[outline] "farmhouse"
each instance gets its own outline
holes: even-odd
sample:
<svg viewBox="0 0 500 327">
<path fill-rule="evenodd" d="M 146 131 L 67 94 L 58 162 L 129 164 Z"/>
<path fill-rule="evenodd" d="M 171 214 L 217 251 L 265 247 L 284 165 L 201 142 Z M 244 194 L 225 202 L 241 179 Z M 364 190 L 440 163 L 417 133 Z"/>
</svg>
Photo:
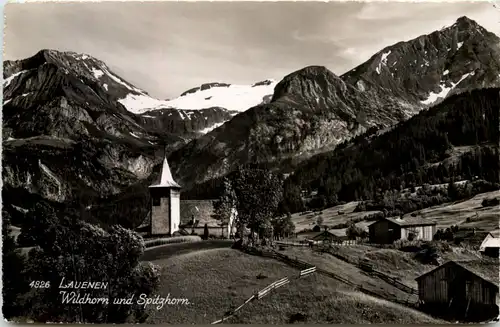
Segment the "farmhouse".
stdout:
<svg viewBox="0 0 500 327">
<path fill-rule="evenodd" d="M 183 230 L 188 234 L 195 233 L 199 235 L 203 235 L 205 225 L 207 225 L 210 235 L 229 237 L 234 233 L 235 229 L 232 225 L 237 212 L 234 209 L 229 224 L 223 224 L 214 217 L 214 200 L 180 200 L 180 194 L 181 186 L 174 180 L 172 175 L 166 157 L 163 164 L 159 182 L 149 187 L 151 200 L 151 209 L 143 222 L 136 230 L 147 235 L 170 235 Z"/>
<path fill-rule="evenodd" d="M 312 238 L 312 241 L 326 243 L 326 242 L 331 243 L 341 243 L 342 241 L 341 237 L 338 236 L 326 230 L 325 230 Z"/>
<path fill-rule="evenodd" d="M 482 254 L 493 257 L 499 257 L 500 253 L 499 254 L 500 242 L 500 229 L 496 229 L 488 233 L 487 235 L 481 244 L 479 250 Z"/>
<path fill-rule="evenodd" d="M 371 243 L 388 244 L 400 239 L 405 240 L 411 240 L 416 239 L 427 240 L 429 241 L 433 239 L 433 236 L 436 232 L 436 223 L 434 222 L 416 217 L 409 217 L 404 219 L 396 218 L 384 218 L 373 223 L 368 226 L 369 230 L 369 238 Z"/>
<path fill-rule="evenodd" d="M 455 319 L 469 321 L 484 321 L 498 316 L 499 308 L 499 268 L 497 260 L 488 261 L 484 260 L 476 260 L 472 261 L 450 261 L 416 278 L 418 285 L 419 298 L 422 304 L 422 308 L 427 311 L 431 311 Z"/>
</svg>

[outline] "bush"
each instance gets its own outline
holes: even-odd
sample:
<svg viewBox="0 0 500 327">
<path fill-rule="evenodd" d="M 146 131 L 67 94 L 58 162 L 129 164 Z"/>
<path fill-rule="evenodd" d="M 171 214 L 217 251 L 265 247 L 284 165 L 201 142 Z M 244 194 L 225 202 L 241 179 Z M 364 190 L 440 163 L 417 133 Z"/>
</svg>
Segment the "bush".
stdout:
<svg viewBox="0 0 500 327">
<path fill-rule="evenodd" d="M 16 247 L 16 243 L 14 239 L 10 234 L 11 230 L 10 225 L 10 217 L 6 211 L 2 211 L 2 218 L 3 229 L 2 240 L 2 249 L 3 283 L 2 290 L 3 300 L 2 311 L 5 318 L 9 320 L 22 315 L 24 304 L 23 295 L 29 291 L 29 286 L 24 276 L 24 269 L 26 262 L 25 258 Z"/>
<path fill-rule="evenodd" d="M 147 318 L 147 313 L 144 307 L 136 303 L 129 305 L 111 305 L 115 299 L 127 298 L 141 294 L 151 297 L 159 283 L 159 268 L 151 263 L 141 263 L 140 258 L 144 252 L 145 246 L 143 239 L 136 233 L 119 226 L 113 226 L 106 231 L 88 223 L 65 217 L 59 217 L 49 208 L 36 205 L 34 213 L 30 216 L 22 230 L 28 238 L 33 240 L 37 246 L 28 253 L 25 281 L 50 281 L 50 287 L 31 289 L 27 296 L 27 305 L 23 316 L 36 322 L 93 323 L 111 323 L 144 322 Z M 98 289 L 86 290 L 90 297 L 106 299 L 110 305 L 104 303 L 88 305 L 70 305 L 62 303 L 59 286 L 63 278 L 67 280 L 86 281 L 99 281 L 109 283 L 107 289 Z"/>
<path fill-rule="evenodd" d="M 168 237 L 155 239 L 147 240 L 143 243 L 145 243 L 145 247 L 148 248 L 160 245 L 167 244 L 188 243 L 198 242 L 202 241 L 201 237 L 193 235 L 188 235 L 190 236 L 186 236 Z"/>
<path fill-rule="evenodd" d="M 482 206 L 485 207 L 497 206 L 500 205 L 500 200 L 497 198 L 491 198 L 489 199 L 484 199 L 482 202 Z"/>
</svg>

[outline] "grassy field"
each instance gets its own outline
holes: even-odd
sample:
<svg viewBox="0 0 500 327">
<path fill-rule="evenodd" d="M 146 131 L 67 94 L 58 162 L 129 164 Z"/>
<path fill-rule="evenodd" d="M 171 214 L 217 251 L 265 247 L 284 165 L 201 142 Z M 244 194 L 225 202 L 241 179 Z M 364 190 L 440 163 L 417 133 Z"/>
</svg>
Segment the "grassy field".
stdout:
<svg viewBox="0 0 500 327">
<path fill-rule="evenodd" d="M 323 225 L 331 226 L 346 222 L 352 219 L 356 219 L 370 215 L 379 212 L 377 211 L 353 212 L 359 202 L 354 201 L 346 204 L 325 209 L 320 212 L 310 212 L 306 214 L 296 213 L 292 215 L 292 220 L 295 225 L 297 233 L 305 229 L 312 229 L 317 223 L 318 218 L 322 217 L 323 221 Z M 340 211 L 344 214 L 339 214 Z"/>
<path fill-rule="evenodd" d="M 312 276 L 307 281 L 290 288 L 279 290 L 272 298 L 251 303 L 241 314 L 228 320 L 229 323 L 266 324 L 283 324 L 290 323 L 293 315 L 301 314 L 305 319 L 299 323 L 320 324 L 371 324 L 375 323 L 386 324 L 441 324 L 446 323 L 434 319 L 420 312 L 386 301 L 374 298 L 358 292 L 332 289 L 329 285 L 318 276 Z"/>
<path fill-rule="evenodd" d="M 414 253 L 401 251 L 396 249 L 383 249 L 365 245 L 352 245 L 350 246 L 338 246 L 334 247 L 336 253 L 348 258 L 351 262 L 356 262 L 360 259 L 368 259 L 373 264 L 375 269 L 394 277 L 398 277 L 401 282 L 414 288 L 418 286 L 414 278 L 435 268 L 436 266 L 423 264 L 414 259 Z M 459 247 L 451 247 L 451 251 L 442 253 L 443 262 L 450 260 L 464 260 L 479 259 L 480 255 L 476 252 L 467 250 Z"/>
<path fill-rule="evenodd" d="M 419 299 L 415 296 L 412 296 L 378 278 L 371 276 L 354 265 L 341 260 L 327 253 L 322 253 L 314 251 L 308 248 L 288 247 L 283 251 L 279 251 L 284 254 L 292 257 L 296 257 L 307 262 L 317 266 L 317 267 L 334 273 L 352 282 L 378 294 L 382 295 L 385 299 L 405 301 L 409 300 L 415 302 Z M 358 261 L 356 258 L 353 258 L 354 263 Z M 349 246 L 340 246 L 343 247 L 351 247 Z"/>
<path fill-rule="evenodd" d="M 284 277 L 294 278 L 298 276 L 299 271 L 273 259 L 252 256 L 233 249 L 211 249 L 191 252 L 153 261 L 162 267 L 161 287 L 158 294 L 164 297 L 170 294 L 170 298 L 187 298 L 192 303 L 188 305 L 168 305 L 159 310 L 152 309 L 149 323 L 199 323 L 208 324 L 221 318 L 225 312 L 238 306 L 257 291 L 275 281 Z M 330 278 L 319 275 L 312 275 L 298 280 L 293 280 L 286 286 L 265 298 L 251 303 L 242 309 L 236 316 L 229 319 L 227 323 L 288 323 L 293 315 L 300 313 L 306 316 L 306 322 L 321 323 L 367 323 L 372 322 L 389 323 L 393 322 L 410 323 L 436 323 L 439 322 L 419 312 L 388 302 L 379 300 L 351 290 L 346 286 Z M 260 275 L 266 278 L 256 278 Z"/>
<path fill-rule="evenodd" d="M 209 240 L 205 241 L 184 243 L 180 243 L 166 244 L 146 249 L 141 259 L 144 261 L 153 261 L 157 260 L 190 253 L 193 252 L 203 250 L 223 248 L 230 248 L 234 242 L 230 240 Z"/>
<path fill-rule="evenodd" d="M 499 227 L 500 206 L 484 207 L 480 203 L 487 198 L 500 197 L 500 191 L 494 191 L 480 194 L 466 201 L 444 204 L 424 209 L 419 211 L 419 217 L 436 221 L 438 229 L 450 227 L 452 225 L 459 225 L 462 227 L 474 227 L 478 230 L 489 231 Z M 466 221 L 470 216 L 473 221 L 469 222 Z M 407 217 L 411 214 L 408 214 L 403 217 Z M 475 217 L 477 212 L 478 218 Z"/>
</svg>

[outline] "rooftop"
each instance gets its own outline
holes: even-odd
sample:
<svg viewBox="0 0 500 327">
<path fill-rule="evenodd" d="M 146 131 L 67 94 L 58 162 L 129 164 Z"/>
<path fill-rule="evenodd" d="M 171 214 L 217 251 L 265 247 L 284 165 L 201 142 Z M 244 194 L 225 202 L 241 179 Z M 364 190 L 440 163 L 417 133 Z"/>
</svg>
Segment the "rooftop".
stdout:
<svg viewBox="0 0 500 327">
<path fill-rule="evenodd" d="M 496 238 L 500 238 L 500 229 L 496 229 L 491 231 L 490 230 L 490 234 L 494 237 Z"/>
<path fill-rule="evenodd" d="M 417 280 L 431 273 L 440 269 L 445 266 L 453 265 L 453 264 L 461 267 L 469 271 L 484 280 L 492 284 L 498 288 L 499 286 L 499 263 L 498 259 L 479 259 L 475 260 L 463 260 L 449 261 L 436 268 L 431 270 L 428 272 L 423 274 L 416 278 Z"/>
<path fill-rule="evenodd" d="M 181 188 L 181 186 L 176 182 L 174 180 L 169 167 L 166 156 L 164 159 L 161 175 L 160 182 L 159 184 L 152 185 L 149 187 L 170 187 Z"/>
<path fill-rule="evenodd" d="M 417 226 L 432 225 L 436 225 L 436 222 L 430 220 L 417 217 L 408 217 L 404 219 L 402 219 L 393 217 L 391 218 L 384 218 L 400 226 Z"/>
</svg>

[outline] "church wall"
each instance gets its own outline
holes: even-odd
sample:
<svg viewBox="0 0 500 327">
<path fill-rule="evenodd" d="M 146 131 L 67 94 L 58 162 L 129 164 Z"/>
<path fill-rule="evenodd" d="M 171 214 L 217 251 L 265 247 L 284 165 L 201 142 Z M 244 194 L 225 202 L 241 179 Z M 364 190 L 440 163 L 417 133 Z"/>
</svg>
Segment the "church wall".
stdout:
<svg viewBox="0 0 500 327">
<path fill-rule="evenodd" d="M 172 189 L 171 192 L 171 233 L 173 233 L 179 230 L 180 222 L 180 192 L 177 190 Z"/>
<path fill-rule="evenodd" d="M 151 235 L 161 235 L 170 234 L 169 214 L 170 212 L 170 200 L 167 196 L 163 198 L 152 198 L 152 206 L 151 213 L 152 217 L 151 222 Z"/>
</svg>

